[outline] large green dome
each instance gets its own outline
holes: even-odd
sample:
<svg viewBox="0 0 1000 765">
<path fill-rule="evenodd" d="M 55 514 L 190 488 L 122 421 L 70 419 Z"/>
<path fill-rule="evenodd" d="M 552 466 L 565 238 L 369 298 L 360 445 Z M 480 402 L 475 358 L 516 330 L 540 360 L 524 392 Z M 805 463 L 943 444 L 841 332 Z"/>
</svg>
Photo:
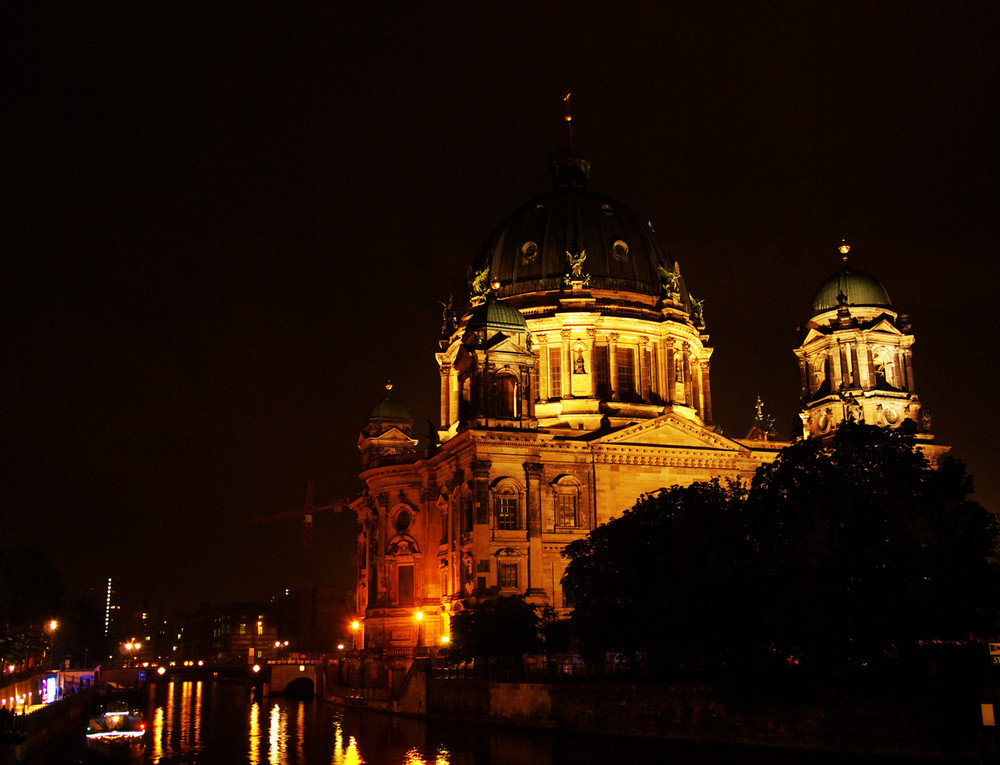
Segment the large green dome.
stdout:
<svg viewBox="0 0 1000 765">
<path fill-rule="evenodd" d="M 561 152 L 553 156 L 551 161 L 555 186 L 553 190 L 532 199 L 507 216 L 486 240 L 472 265 L 476 274 L 489 266 L 489 283 L 500 282 L 497 296 L 502 298 L 529 293 L 561 290 L 569 270 L 567 252 L 577 255 L 583 251 L 588 255 L 581 269 L 589 278 L 588 289 L 623 291 L 657 296 L 661 294 L 659 265 L 672 270 L 673 260 L 665 257 L 648 222 L 642 221 L 625 204 L 589 189 L 589 162 L 577 153 Z"/>
<path fill-rule="evenodd" d="M 835 309 L 840 305 L 838 296 L 842 294 L 846 296 L 846 304 L 850 307 L 877 307 L 891 309 L 891 303 L 885 287 L 876 279 L 870 275 L 845 265 L 841 270 L 834 274 L 823 282 L 815 294 L 812 304 L 812 315 L 815 316 L 826 311 Z"/>
</svg>

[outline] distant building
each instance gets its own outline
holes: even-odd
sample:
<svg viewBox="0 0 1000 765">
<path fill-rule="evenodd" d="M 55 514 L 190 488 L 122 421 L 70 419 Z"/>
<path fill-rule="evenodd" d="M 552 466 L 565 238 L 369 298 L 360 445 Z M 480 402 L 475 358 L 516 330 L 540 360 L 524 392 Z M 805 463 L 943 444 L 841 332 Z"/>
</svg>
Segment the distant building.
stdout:
<svg viewBox="0 0 1000 765">
<path fill-rule="evenodd" d="M 359 437 L 362 494 L 352 505 L 359 519 L 357 608 L 364 621 L 357 645 L 400 655 L 433 645 L 448 634 L 450 614 L 483 598 L 522 593 L 534 603 L 567 608 L 560 584 L 567 563 L 560 554 L 564 546 L 632 506 L 643 493 L 718 477 L 749 478 L 787 444 L 770 439 L 769 427 L 755 427 L 746 439 L 727 438 L 713 428 L 709 338 L 702 309 L 676 263 L 658 245 L 652 227 L 622 203 L 589 189 L 589 161 L 570 149 L 552 156 L 554 189 L 528 201 L 500 223 L 469 267 L 470 303 L 460 313 L 445 305 L 437 361 L 440 373 L 440 422 L 428 451 L 418 451 L 412 420 L 403 405 L 388 395 L 372 409 Z M 896 428 L 905 418 L 927 427 L 914 390 L 908 327 L 876 280 L 846 268 L 822 285 L 798 353 L 803 369 L 803 421 L 807 435 L 822 435 L 850 416 Z"/>
<path fill-rule="evenodd" d="M 252 603 L 234 603 L 214 608 L 204 607 L 195 614 L 183 621 L 177 633 L 178 639 L 172 648 L 169 660 L 177 662 L 192 661 L 202 661 L 218 663 L 245 663 L 262 654 L 274 655 L 276 642 L 284 642 L 288 636 L 280 629 L 279 618 L 275 608 L 268 604 Z"/>
</svg>

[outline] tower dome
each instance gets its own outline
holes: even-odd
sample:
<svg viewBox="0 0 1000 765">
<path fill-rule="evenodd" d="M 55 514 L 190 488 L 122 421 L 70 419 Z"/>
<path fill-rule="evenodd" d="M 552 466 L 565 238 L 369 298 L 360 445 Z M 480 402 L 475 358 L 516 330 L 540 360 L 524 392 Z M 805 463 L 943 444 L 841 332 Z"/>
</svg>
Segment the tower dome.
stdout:
<svg viewBox="0 0 1000 765">
<path fill-rule="evenodd" d="M 358 443 L 363 469 L 409 459 L 416 453 L 417 440 L 412 437 L 412 418 L 401 402 L 387 395 L 374 405 L 370 411 L 360 434 Z M 385 387 L 387 392 L 391 390 L 393 384 L 387 383 Z"/>
<path fill-rule="evenodd" d="M 413 419 L 403 404 L 388 394 L 392 387 L 391 382 L 385 385 L 387 395 L 373 406 L 368 415 L 364 428 L 365 434 L 371 436 L 378 435 L 394 428 L 398 428 L 408 435 L 412 432 Z"/>
<path fill-rule="evenodd" d="M 524 333 L 528 332 L 523 315 L 514 307 L 508 303 L 493 299 L 489 299 L 486 303 L 474 309 L 467 323 L 468 330 L 473 331 L 481 329 L 492 330 L 498 330 L 506 333 L 515 332 Z"/>
<path fill-rule="evenodd" d="M 845 295 L 847 307 L 863 307 L 891 309 L 891 303 L 885 287 L 873 276 L 845 265 L 844 267 L 824 281 L 816 292 L 812 302 L 812 317 L 828 311 L 840 307 L 840 295 Z"/>
</svg>

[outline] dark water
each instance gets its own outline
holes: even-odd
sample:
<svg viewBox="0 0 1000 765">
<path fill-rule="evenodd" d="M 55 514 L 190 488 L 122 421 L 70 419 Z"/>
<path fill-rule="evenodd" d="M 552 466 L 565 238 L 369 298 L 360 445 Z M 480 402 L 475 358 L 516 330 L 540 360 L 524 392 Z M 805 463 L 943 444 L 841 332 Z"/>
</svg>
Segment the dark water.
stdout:
<svg viewBox="0 0 1000 765">
<path fill-rule="evenodd" d="M 146 712 L 148 745 L 144 762 L 170 764 L 333 765 L 563 765 L 650 763 L 675 763 L 679 765 L 713 765 L 727 763 L 796 765 L 817 760 L 778 754 L 762 754 L 704 749 L 642 741 L 547 733 L 519 732 L 462 724 L 432 724 L 371 712 L 342 708 L 317 700 L 305 702 L 275 697 L 253 704 L 240 685 L 208 681 L 157 683 L 150 692 Z M 68 755 L 51 762 L 73 762 L 77 759 Z"/>
</svg>

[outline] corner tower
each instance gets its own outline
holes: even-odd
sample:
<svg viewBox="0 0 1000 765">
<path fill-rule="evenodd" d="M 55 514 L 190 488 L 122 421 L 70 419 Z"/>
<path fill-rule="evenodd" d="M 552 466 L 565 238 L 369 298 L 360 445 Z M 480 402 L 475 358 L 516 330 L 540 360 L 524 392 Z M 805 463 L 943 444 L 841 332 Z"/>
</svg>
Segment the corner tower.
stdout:
<svg viewBox="0 0 1000 765">
<path fill-rule="evenodd" d="M 921 433 L 930 430 L 930 414 L 922 409 L 915 387 L 912 356 L 913 335 L 907 315 L 894 311 L 885 287 L 875 278 L 847 264 L 848 245 L 844 242 L 839 249 L 844 256 L 844 266 L 823 282 L 813 298 L 809 320 L 800 335 L 800 343 L 795 352 L 799 360 L 801 387 L 801 419 L 806 437 L 822 437 L 832 433 L 842 421 L 849 420 L 895 428 L 910 420 Z"/>
</svg>

